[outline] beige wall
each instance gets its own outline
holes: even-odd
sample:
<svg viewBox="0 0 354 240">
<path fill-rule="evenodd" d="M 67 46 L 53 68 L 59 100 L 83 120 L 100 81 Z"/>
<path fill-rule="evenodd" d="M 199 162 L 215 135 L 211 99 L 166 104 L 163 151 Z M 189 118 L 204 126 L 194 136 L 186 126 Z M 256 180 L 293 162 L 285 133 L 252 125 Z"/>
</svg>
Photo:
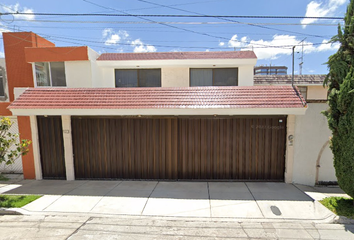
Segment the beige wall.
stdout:
<svg viewBox="0 0 354 240">
<path fill-rule="evenodd" d="M 187 67 L 174 68 L 172 67 L 166 67 L 161 69 L 161 86 L 164 87 L 188 87 L 190 82 L 189 81 L 189 68 Z"/>
<path fill-rule="evenodd" d="M 89 61 L 69 61 L 65 62 L 65 70 L 67 87 L 77 88 L 81 87 L 82 88 L 88 87 L 92 87 L 92 81 L 91 62 Z"/>
<path fill-rule="evenodd" d="M 190 73 L 189 67 L 161 67 L 161 87 L 188 87 L 190 83 L 189 76 L 190 78 L 189 71 Z M 114 68 L 108 67 L 103 67 L 97 66 L 93 61 L 92 66 L 93 82 L 92 87 L 115 87 L 115 83 Z M 238 69 L 239 77 L 238 75 L 239 82 L 238 86 L 253 86 L 253 66 L 239 66 Z M 134 68 L 128 68 L 131 69 L 137 69 L 136 67 Z"/>
<path fill-rule="evenodd" d="M 308 109 L 305 115 L 297 115 L 295 121 L 294 148 L 293 180 L 294 183 L 309 185 L 314 185 L 316 177 L 316 166 L 317 159 L 320 159 L 319 178 L 320 181 L 336 181 L 333 164 L 333 157 L 328 145 L 326 144 L 331 134 L 330 130 L 328 128 L 327 120 L 321 111 L 326 110 L 328 106 L 326 103 L 308 103 Z M 325 144 L 324 151 L 321 150 Z"/>
<path fill-rule="evenodd" d="M 325 88 L 322 86 L 308 86 L 307 93 L 307 99 L 310 100 L 326 100 L 327 98 L 327 88 Z"/>
<path fill-rule="evenodd" d="M 239 73 L 238 80 L 238 85 L 241 86 L 253 86 L 254 84 L 253 78 L 254 76 L 254 71 L 253 66 L 240 66 L 238 69 L 238 75 Z"/>
</svg>

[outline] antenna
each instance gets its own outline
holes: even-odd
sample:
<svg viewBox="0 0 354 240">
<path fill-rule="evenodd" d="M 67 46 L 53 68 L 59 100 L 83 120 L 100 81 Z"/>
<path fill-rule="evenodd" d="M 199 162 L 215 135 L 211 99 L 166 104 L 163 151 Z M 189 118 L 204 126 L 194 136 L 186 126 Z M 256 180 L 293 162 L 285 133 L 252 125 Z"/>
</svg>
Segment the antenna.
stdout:
<svg viewBox="0 0 354 240">
<path fill-rule="evenodd" d="M 307 38 L 305 38 L 301 41 L 299 42 L 302 43 L 302 48 L 301 57 L 298 59 L 300 59 L 299 68 L 299 74 L 302 75 L 302 72 L 303 62 L 304 64 L 303 59 L 304 45 L 304 40 Z"/>
</svg>

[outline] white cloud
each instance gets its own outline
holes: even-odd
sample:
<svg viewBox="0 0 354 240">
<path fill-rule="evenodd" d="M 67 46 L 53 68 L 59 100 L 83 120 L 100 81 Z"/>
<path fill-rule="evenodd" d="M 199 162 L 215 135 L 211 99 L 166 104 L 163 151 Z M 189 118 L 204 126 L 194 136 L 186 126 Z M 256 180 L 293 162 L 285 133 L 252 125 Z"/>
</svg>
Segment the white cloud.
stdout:
<svg viewBox="0 0 354 240">
<path fill-rule="evenodd" d="M 296 36 L 284 35 L 274 35 L 272 39 L 267 41 L 262 39 L 258 40 L 250 40 L 246 37 L 242 37 L 239 41 L 236 34 L 228 41 L 228 46 L 232 48 L 241 48 L 241 50 L 252 50 L 256 53 L 258 60 L 267 59 L 276 59 L 282 55 L 292 55 L 292 46 L 299 45 L 300 39 L 296 39 Z M 315 46 L 313 43 L 306 41 L 303 42 L 304 46 L 304 53 L 308 54 L 316 52 L 333 51 L 337 50 L 339 47 L 338 43 L 333 44 L 329 44 L 327 40 L 323 40 L 321 44 Z M 297 49 L 300 50 L 300 45 Z"/>
<path fill-rule="evenodd" d="M 21 7 L 19 3 L 14 4 L 16 5 L 2 5 L 0 8 L 2 11 L 7 12 L 12 12 L 27 13 L 29 14 L 34 13 L 33 9 L 25 7 Z M 16 19 L 30 20 L 34 20 L 35 19 L 35 15 L 18 15 L 14 14 L 13 17 Z"/>
<path fill-rule="evenodd" d="M 139 39 L 137 39 L 131 42 L 131 46 L 134 47 L 134 52 L 156 52 L 157 49 L 153 46 L 151 45 L 145 44 Z"/>
<path fill-rule="evenodd" d="M 329 0 L 325 2 L 322 2 L 312 1 L 307 5 L 305 17 L 322 17 L 331 16 L 338 8 L 339 7 L 347 2 L 347 0 Z M 301 24 L 305 24 L 301 27 L 306 28 L 307 24 L 313 23 L 319 20 L 315 18 L 308 19 L 306 18 L 301 20 Z"/>
<path fill-rule="evenodd" d="M 114 31 L 114 30 L 110 28 L 107 28 L 102 31 L 102 36 L 104 40 L 105 38 L 105 45 L 116 45 L 120 42 L 127 39 L 129 36 L 129 34 L 124 30 Z"/>
<path fill-rule="evenodd" d="M 226 44 L 223 42 L 219 42 L 219 46 L 224 46 Z"/>
</svg>

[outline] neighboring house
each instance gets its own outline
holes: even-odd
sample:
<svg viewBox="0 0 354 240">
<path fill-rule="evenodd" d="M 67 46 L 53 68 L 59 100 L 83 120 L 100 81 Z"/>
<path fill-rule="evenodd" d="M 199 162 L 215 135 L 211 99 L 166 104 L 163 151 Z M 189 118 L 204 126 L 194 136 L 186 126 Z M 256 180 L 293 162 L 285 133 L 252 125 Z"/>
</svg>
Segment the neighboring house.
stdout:
<svg viewBox="0 0 354 240">
<path fill-rule="evenodd" d="M 327 94 L 328 88 L 323 86 L 326 75 L 294 75 L 294 85 L 296 85 L 307 102 L 308 108 L 305 115 L 297 115 L 295 121 L 294 150 L 294 168 L 293 181 L 299 183 L 310 185 L 317 184 L 331 184 L 336 183 L 337 179 L 335 175 L 335 170 L 333 164 L 333 156 L 329 146 L 329 138 L 331 135 L 326 118 L 321 112 L 328 109 L 327 98 Z M 276 86 L 283 85 L 281 86 L 291 85 L 292 75 L 280 76 L 276 74 L 271 76 L 254 76 L 254 84 L 257 86 L 264 86 L 271 85 Z"/>
<path fill-rule="evenodd" d="M 5 116 L 11 119 L 12 123 L 12 125 L 10 129 L 9 128 L 9 132 L 17 134 L 19 133 L 18 126 L 17 117 L 15 116 L 11 116 L 11 113 L 5 109 L 8 105 L 9 103 L 9 99 L 8 95 L 9 95 L 7 83 L 7 79 L 6 68 L 5 60 L 4 58 L 0 58 L 0 104 L 6 104 L 3 108 L 4 111 L 1 111 L 0 116 Z M 23 172 L 22 167 L 22 158 L 20 157 L 13 163 L 15 164 L 7 165 L 4 163 L 0 163 L 0 173 L 21 173 Z"/>
<path fill-rule="evenodd" d="M 59 47 L 33 33 L 3 33 L 11 105 L 7 108 L 18 118 L 22 137 L 33 140 L 32 150 L 23 162 L 25 178 L 48 179 L 124 179 L 249 180 L 297 182 L 302 183 L 301 175 L 305 175 L 303 168 L 313 168 L 311 164 L 298 159 L 297 144 L 307 133 L 297 127 L 308 107 L 302 96 L 291 86 L 254 86 L 254 69 L 257 59 L 253 51 L 223 52 L 117 53 L 107 53 L 99 55 L 88 47 Z M 313 185 L 314 181 L 306 184 Z"/>
<path fill-rule="evenodd" d="M 285 66 L 272 66 L 262 65 L 260 66 L 255 66 L 254 69 L 254 75 L 287 75 L 287 69 L 289 69 Z"/>
</svg>

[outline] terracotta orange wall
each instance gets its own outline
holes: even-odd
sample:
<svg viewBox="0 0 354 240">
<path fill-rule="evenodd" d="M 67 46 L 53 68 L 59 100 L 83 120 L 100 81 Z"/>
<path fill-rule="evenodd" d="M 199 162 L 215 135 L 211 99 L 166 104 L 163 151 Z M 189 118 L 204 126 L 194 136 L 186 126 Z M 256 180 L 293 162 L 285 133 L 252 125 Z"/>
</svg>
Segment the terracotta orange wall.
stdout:
<svg viewBox="0 0 354 240">
<path fill-rule="evenodd" d="M 8 107 L 10 103 L 8 102 L 0 102 L 0 116 L 10 116 L 12 115 L 11 111 L 10 111 L 6 108 Z"/>
<path fill-rule="evenodd" d="M 31 32 L 4 32 L 3 37 L 5 56 L 7 77 L 9 92 L 9 98 L 11 103 L 14 99 L 14 87 L 33 87 L 34 85 L 32 69 L 32 65 L 26 62 L 25 55 L 25 47 L 54 47 L 55 45 L 51 42 Z M 30 145 L 30 150 L 28 154 L 22 157 L 24 178 L 27 179 L 34 179 L 35 177 L 34 159 L 32 145 Z M 18 117 L 18 122 L 20 135 L 20 139 L 25 139 L 32 140 L 30 121 L 30 117 Z M 9 103 L 0 103 L 0 115 L 12 115 L 11 112 L 6 109 Z"/>
<path fill-rule="evenodd" d="M 6 67 L 10 101 L 14 101 L 14 96 L 13 92 L 15 87 L 32 87 L 34 86 L 32 70 L 32 65 L 26 62 L 25 55 L 25 47 L 44 47 L 55 46 L 54 44 L 42 38 L 31 32 L 7 32 L 3 34 L 4 49 L 5 55 Z"/>
<path fill-rule="evenodd" d="M 68 61 L 82 61 L 89 60 L 88 55 L 88 50 L 86 46 L 81 46 L 83 47 L 57 47 L 35 48 L 27 48 L 25 49 L 26 61 L 29 62 L 45 62 Z"/>
</svg>

